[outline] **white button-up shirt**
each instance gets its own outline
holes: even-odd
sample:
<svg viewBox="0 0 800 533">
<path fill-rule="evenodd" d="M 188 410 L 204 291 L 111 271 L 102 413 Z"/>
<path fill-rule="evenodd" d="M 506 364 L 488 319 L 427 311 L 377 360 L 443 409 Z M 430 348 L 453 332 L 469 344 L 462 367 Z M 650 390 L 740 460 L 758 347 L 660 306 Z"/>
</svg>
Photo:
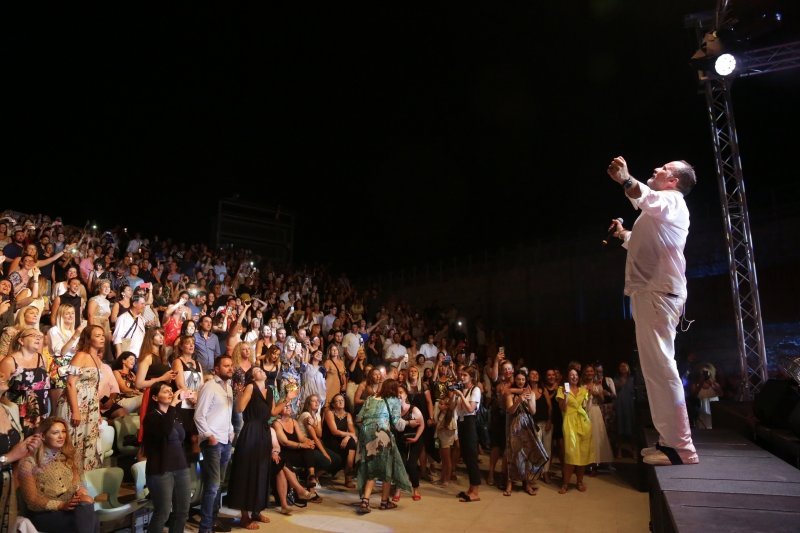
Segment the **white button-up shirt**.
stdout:
<svg viewBox="0 0 800 533">
<path fill-rule="evenodd" d="M 641 197 L 635 199 L 629 198 L 634 207 L 642 212 L 635 222 L 623 245 L 628 250 L 625 274 L 625 294 L 630 295 L 639 291 L 670 293 L 686 299 L 685 259 L 683 254 L 690 223 L 689 212 L 682 194 L 678 191 L 655 191 L 640 182 Z"/>
<path fill-rule="evenodd" d="M 227 444 L 232 441 L 233 433 L 232 418 L 233 392 L 229 380 L 223 381 L 220 377 L 215 375 L 212 379 L 208 380 L 201 388 L 195 410 L 194 420 L 197 427 L 200 440 L 205 440 L 213 435 L 219 443 Z"/>
</svg>

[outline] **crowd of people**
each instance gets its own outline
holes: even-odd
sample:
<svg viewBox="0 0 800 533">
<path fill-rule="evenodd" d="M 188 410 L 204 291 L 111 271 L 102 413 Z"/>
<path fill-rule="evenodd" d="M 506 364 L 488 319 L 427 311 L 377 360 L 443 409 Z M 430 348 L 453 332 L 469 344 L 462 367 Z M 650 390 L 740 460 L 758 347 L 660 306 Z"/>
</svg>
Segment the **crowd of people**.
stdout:
<svg viewBox="0 0 800 533">
<path fill-rule="evenodd" d="M 421 480 L 442 488 L 457 480 L 456 467 L 463 460 L 469 487 L 457 495 L 461 503 L 480 500 L 479 454 L 489 454 L 488 482 L 510 497 L 516 482 L 526 494 L 536 495 L 538 478 L 551 483 L 553 459 L 561 465 L 561 493 L 567 492 L 574 472 L 578 491 L 585 491 L 584 472 L 592 474 L 626 450 L 633 455 L 633 377 L 626 362 L 619 365 L 619 378 L 605 377 L 599 363 L 535 370 L 522 357 L 513 362 L 503 347 L 472 340 L 457 325 L 454 312 L 431 316 L 390 300 L 382 301 L 378 289 L 357 290 L 345 275 L 333 276 L 325 268 L 280 269 L 245 250 L 189 245 L 130 234 L 123 228 L 103 232 L 93 226 L 67 227 L 60 220 L 6 213 L 0 220 L 3 274 L 0 284 L 0 387 L 6 408 L 0 411 L 0 463 L 17 471 L 30 520 L 40 528 L 61 520 L 77 531 L 95 531 L 98 522 L 86 517 L 91 501 L 81 483 L 82 473 L 102 466 L 98 437 L 101 421 L 129 415 L 140 416 L 139 459 L 146 460 L 146 478 L 154 510 L 150 531 L 182 531 L 189 516 L 189 469 L 200 460 L 203 485 L 200 532 L 231 530 L 217 515 L 227 485 L 227 506 L 241 511 L 241 526 L 254 530 L 270 519 L 262 512 L 274 496 L 278 512 L 292 514 L 291 502 L 321 502 L 318 486 L 335 482 L 354 492 L 357 513 L 372 511 L 371 496 L 380 484 L 379 510 L 396 509 L 403 490 L 415 501 L 422 499 Z M 17 511 L 3 490 L 4 520 L 14 519 Z"/>
</svg>

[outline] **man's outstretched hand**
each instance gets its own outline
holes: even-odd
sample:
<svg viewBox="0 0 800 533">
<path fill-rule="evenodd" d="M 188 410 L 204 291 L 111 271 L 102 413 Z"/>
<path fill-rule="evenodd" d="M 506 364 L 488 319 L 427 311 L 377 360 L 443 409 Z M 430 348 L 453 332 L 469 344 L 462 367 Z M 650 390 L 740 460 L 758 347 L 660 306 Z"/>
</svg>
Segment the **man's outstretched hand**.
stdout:
<svg viewBox="0 0 800 533">
<path fill-rule="evenodd" d="M 627 179 L 631 177 L 628 171 L 627 163 L 621 155 L 613 159 L 609 165 L 607 171 L 608 175 L 615 181 L 620 184 L 624 183 Z"/>
</svg>

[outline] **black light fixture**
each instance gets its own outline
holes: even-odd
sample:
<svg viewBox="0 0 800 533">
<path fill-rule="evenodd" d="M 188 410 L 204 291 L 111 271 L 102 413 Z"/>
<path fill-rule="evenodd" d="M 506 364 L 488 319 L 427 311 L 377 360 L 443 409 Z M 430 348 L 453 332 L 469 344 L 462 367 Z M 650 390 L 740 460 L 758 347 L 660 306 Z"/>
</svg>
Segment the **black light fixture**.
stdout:
<svg viewBox="0 0 800 533">
<path fill-rule="evenodd" d="M 798 0 L 718 0 L 716 12 L 705 20 L 712 27 L 709 32 L 707 24 L 699 33 L 704 35 L 699 48 L 691 57 L 690 64 L 697 70 L 701 80 L 711 77 L 724 77 L 733 76 L 741 66 L 741 54 L 752 49 L 782 43 L 797 37 L 791 34 L 798 30 Z M 690 19 L 689 23 L 701 21 L 699 19 Z M 702 28 L 695 26 L 698 31 Z"/>
</svg>

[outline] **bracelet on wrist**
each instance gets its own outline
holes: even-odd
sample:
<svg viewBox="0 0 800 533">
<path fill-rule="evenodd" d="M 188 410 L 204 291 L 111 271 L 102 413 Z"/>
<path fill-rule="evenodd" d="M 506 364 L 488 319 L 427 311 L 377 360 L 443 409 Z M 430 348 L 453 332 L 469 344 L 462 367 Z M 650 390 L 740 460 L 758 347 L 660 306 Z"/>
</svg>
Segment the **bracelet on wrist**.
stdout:
<svg viewBox="0 0 800 533">
<path fill-rule="evenodd" d="M 622 185 L 626 190 L 633 186 L 633 181 L 634 181 L 632 177 L 628 177 L 622 184 Z"/>
</svg>

